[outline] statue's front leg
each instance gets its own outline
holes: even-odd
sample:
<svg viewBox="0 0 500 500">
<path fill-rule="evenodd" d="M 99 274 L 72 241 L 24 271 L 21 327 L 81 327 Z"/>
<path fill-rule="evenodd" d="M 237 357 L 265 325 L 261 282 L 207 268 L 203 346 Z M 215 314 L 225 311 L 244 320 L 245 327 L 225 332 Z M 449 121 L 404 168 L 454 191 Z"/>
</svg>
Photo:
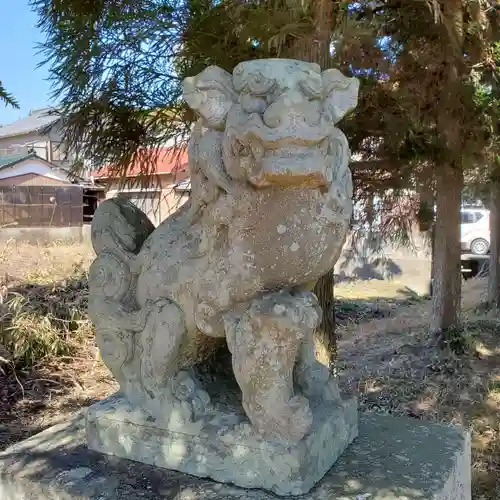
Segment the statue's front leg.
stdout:
<svg viewBox="0 0 500 500">
<path fill-rule="evenodd" d="M 310 399 L 315 398 L 331 401 L 336 401 L 340 399 L 340 394 L 336 378 L 330 372 L 327 366 L 318 361 L 315 347 L 313 334 L 312 334 L 301 344 L 294 373 L 296 382 L 302 393 Z"/>
<path fill-rule="evenodd" d="M 336 401 L 340 399 L 340 394 L 336 378 L 331 373 L 328 367 L 324 364 L 318 361 L 317 348 L 315 341 L 314 331 L 310 331 L 308 335 L 305 335 L 299 349 L 294 374 L 296 384 L 302 393 L 310 399 L 319 398 L 329 401 Z M 311 292 L 298 292 L 293 295 L 296 297 L 304 297 L 306 300 L 317 301 L 316 297 Z"/>
<path fill-rule="evenodd" d="M 295 297 L 287 293 L 271 293 L 253 301 L 248 309 L 231 325 L 231 320 L 227 321 L 227 339 L 232 355 L 234 373 L 242 392 L 243 407 L 254 428 L 266 438 L 297 442 L 305 436 L 312 426 L 312 415 L 307 398 L 301 395 L 294 394 L 294 369 L 303 339 L 308 337 L 316 327 L 320 317 L 317 302 L 312 294 L 308 297 L 303 296 Z"/>
</svg>

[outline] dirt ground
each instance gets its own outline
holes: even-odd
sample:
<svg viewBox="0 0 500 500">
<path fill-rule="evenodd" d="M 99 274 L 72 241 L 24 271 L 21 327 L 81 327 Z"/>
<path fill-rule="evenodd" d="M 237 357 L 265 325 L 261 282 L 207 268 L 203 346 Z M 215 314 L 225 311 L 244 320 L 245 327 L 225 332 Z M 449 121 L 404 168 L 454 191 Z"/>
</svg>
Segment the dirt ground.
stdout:
<svg viewBox="0 0 500 500">
<path fill-rule="evenodd" d="M 500 499 L 500 319 L 479 313 L 478 307 L 485 299 L 487 280 L 474 280 L 464 282 L 462 304 L 465 333 L 470 345 L 469 352 L 460 356 L 436 348 L 434 338 L 428 332 L 431 305 L 429 300 L 423 300 L 398 308 L 393 316 L 339 327 L 339 374 L 341 385 L 346 392 L 359 394 L 360 410 L 373 410 L 408 416 L 419 419 L 456 423 L 471 429 L 473 441 L 473 498 L 477 500 Z M 377 300 L 384 295 L 392 299 L 406 292 L 395 284 L 393 288 L 383 283 L 378 291 L 376 282 L 337 287 L 336 295 L 351 299 L 362 296 L 365 301 Z"/>
<path fill-rule="evenodd" d="M 478 307 L 484 299 L 487 283 L 483 280 L 469 280 L 464 285 L 462 305 L 465 332 L 468 343 L 467 353 L 459 356 L 436 348 L 434 339 L 428 332 L 430 301 L 417 298 L 400 284 L 377 281 L 342 283 L 335 288 L 339 312 L 346 311 L 338 325 L 339 341 L 339 380 L 344 391 L 358 394 L 361 410 L 373 410 L 409 416 L 418 419 L 459 423 L 471 429 L 473 437 L 473 498 L 477 500 L 500 499 L 500 319 L 481 313 Z M 115 391 L 116 384 L 98 358 L 90 335 L 78 354 L 65 359 L 47 359 L 30 371 L 0 374 L 0 449 L 66 418 L 76 410 Z M 68 279 L 76 272 L 86 268 L 93 257 L 91 250 L 86 245 L 69 247 L 61 244 L 48 247 L 11 246 L 0 256 L 0 276 L 7 276 L 7 287 L 20 282 L 50 283 L 56 279 Z M 364 310 L 363 316 L 353 312 Z"/>
</svg>

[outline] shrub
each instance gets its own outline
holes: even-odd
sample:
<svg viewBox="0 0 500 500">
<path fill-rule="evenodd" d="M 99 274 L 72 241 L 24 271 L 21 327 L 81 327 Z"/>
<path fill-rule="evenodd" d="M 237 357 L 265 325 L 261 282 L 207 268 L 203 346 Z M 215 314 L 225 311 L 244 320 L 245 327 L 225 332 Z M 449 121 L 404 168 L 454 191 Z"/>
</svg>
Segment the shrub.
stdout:
<svg viewBox="0 0 500 500">
<path fill-rule="evenodd" d="M 50 357 L 70 356 L 75 354 L 83 344 L 92 340 L 92 327 L 86 315 L 87 295 L 87 283 L 85 278 L 77 277 L 68 282 L 49 285 L 35 285 L 25 284 L 8 293 L 3 305 L 0 320 L 0 344 L 5 352 L 9 353 L 10 361 L 18 368 L 29 368 L 45 358 Z"/>
</svg>

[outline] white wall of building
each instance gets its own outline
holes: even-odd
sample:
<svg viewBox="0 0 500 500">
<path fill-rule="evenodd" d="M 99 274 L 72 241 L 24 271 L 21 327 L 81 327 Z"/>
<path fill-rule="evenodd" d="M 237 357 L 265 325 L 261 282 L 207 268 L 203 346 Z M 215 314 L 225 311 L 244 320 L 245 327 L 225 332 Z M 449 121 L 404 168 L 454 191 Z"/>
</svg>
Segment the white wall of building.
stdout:
<svg viewBox="0 0 500 500">
<path fill-rule="evenodd" d="M 34 158 L 19 163 L 10 168 L 8 167 L 0 170 L 0 179 L 1 179 L 30 174 L 34 174 L 65 182 L 71 182 L 63 172 L 57 171 L 44 163 Z"/>
<path fill-rule="evenodd" d="M 38 132 L 33 132 L 21 135 L 8 137 L 0 137 L 0 156 L 6 156 L 23 152 L 32 147 L 39 156 L 48 161 L 55 162 L 63 161 L 64 152 L 58 147 L 62 141 L 62 133 L 58 130 L 54 129 L 48 134 L 42 134 Z"/>
</svg>

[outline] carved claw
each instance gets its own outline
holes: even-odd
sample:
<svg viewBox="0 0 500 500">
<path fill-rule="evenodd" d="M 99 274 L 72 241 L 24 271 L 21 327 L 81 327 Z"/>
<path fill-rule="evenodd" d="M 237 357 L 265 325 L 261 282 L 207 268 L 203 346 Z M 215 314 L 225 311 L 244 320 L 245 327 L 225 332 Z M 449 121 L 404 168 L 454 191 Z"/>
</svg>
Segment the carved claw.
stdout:
<svg viewBox="0 0 500 500">
<path fill-rule="evenodd" d="M 307 398 L 297 395 L 292 397 L 288 403 L 288 408 L 284 410 L 286 432 L 284 436 L 279 436 L 283 439 L 289 439 L 295 442 L 297 442 L 303 438 L 309 431 L 312 425 L 313 417 Z"/>
<path fill-rule="evenodd" d="M 200 388 L 198 382 L 192 373 L 186 370 L 180 370 L 172 381 L 172 395 L 180 401 L 188 404 L 194 417 L 204 414 L 211 406 L 210 397 L 207 392 Z"/>
<path fill-rule="evenodd" d="M 222 338 L 226 335 L 223 318 L 214 308 L 205 302 L 202 302 L 196 306 L 195 313 L 195 321 L 198 329 L 204 334 L 211 337 Z"/>
<path fill-rule="evenodd" d="M 337 401 L 341 399 L 337 381 L 331 374 L 329 368 L 317 360 L 314 343 L 313 332 L 311 332 L 304 340 L 300 348 L 294 371 L 295 380 L 302 393 L 309 398 L 320 398 L 332 402 Z"/>
<path fill-rule="evenodd" d="M 322 397 L 327 401 L 332 402 L 340 401 L 341 397 L 340 392 L 337 381 L 334 377 L 330 377 L 329 381 L 324 385 L 324 389 L 322 393 Z"/>
<path fill-rule="evenodd" d="M 299 442 L 310 430 L 313 420 L 313 416 L 307 398 L 300 395 L 296 395 L 283 405 L 277 404 L 274 400 L 267 405 L 269 412 L 262 408 L 254 407 L 244 402 L 243 406 L 245 410 L 256 430 L 268 439 L 272 439 L 290 442 Z"/>
<path fill-rule="evenodd" d="M 186 330 L 183 311 L 173 302 L 165 300 L 152 304 L 148 304 L 148 314 L 146 323 L 141 335 L 142 356 L 141 361 L 142 386 L 154 397 L 159 397 L 166 388 L 177 368 L 176 361 Z"/>
</svg>

